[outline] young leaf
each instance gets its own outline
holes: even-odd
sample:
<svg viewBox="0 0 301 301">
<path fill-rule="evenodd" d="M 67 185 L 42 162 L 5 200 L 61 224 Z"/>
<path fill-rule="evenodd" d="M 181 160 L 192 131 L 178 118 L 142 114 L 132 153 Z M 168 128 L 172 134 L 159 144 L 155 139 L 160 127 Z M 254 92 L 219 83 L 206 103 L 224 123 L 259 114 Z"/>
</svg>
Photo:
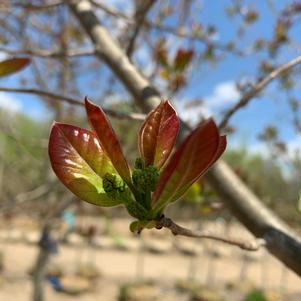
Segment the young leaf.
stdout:
<svg viewBox="0 0 301 301">
<path fill-rule="evenodd" d="M 95 105 L 86 98 L 85 101 L 85 105 L 89 121 L 92 127 L 95 131 L 98 137 L 98 139 L 102 147 L 110 159 L 113 165 L 121 177 L 127 184 L 132 189 L 130 169 L 126 160 L 123 154 L 120 143 L 110 123 L 102 109 L 98 106 Z"/>
<path fill-rule="evenodd" d="M 49 155 L 52 167 L 55 173 L 65 186 L 81 199 L 90 203 L 101 206 L 114 206 L 120 204 L 122 200 L 116 200 L 111 198 L 104 192 L 102 184 L 102 177 L 107 173 L 116 173 L 116 172 L 110 160 L 101 148 L 96 135 L 93 132 L 70 125 L 59 123 L 54 123 L 51 130 L 49 144 Z"/>
<path fill-rule="evenodd" d="M 164 101 L 154 110 L 148 115 L 141 128 L 138 140 L 138 145 L 141 157 L 143 160 L 146 166 L 153 165 L 160 169 L 165 162 L 173 148 L 179 129 L 179 120 L 177 114 L 172 106 L 169 101 Z"/>
<path fill-rule="evenodd" d="M 14 59 L 10 59 L 0 62 L 0 77 L 2 77 L 7 76 L 11 74 L 19 71 L 22 69 L 30 63 L 30 59 L 28 58 L 12 58 Z"/>
<path fill-rule="evenodd" d="M 161 175 L 156 190 L 153 195 L 152 206 L 155 212 L 160 212 L 167 204 L 176 200 L 183 195 L 188 188 L 202 175 L 206 172 L 209 167 L 219 158 L 225 149 L 226 145 L 226 140 L 225 136 L 220 137 L 218 130 L 213 120 L 209 119 L 198 126 L 184 141 L 173 155 Z"/>
<path fill-rule="evenodd" d="M 177 52 L 177 53 L 174 59 L 173 67 L 175 71 L 179 72 L 183 72 L 190 62 L 192 58 L 194 53 L 193 50 L 185 50 L 180 48 Z"/>
</svg>

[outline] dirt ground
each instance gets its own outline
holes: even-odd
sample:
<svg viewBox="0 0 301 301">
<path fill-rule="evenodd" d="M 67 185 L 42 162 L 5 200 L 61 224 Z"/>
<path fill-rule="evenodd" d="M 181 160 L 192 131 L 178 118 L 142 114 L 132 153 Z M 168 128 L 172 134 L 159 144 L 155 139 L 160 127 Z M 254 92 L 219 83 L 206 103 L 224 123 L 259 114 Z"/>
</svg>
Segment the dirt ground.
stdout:
<svg viewBox="0 0 301 301">
<path fill-rule="evenodd" d="M 301 279 L 287 269 L 264 250 L 250 253 L 215 242 L 201 241 L 197 242 L 191 239 L 174 237 L 168 232 L 154 233 L 150 231 L 144 234 L 141 239 L 133 237 L 127 230 L 128 220 L 116 221 L 113 227 L 115 232 L 121 236 L 97 236 L 92 246 L 87 246 L 84 239 L 77 234 L 72 234 L 68 244 L 60 245 L 58 254 L 51 257 L 51 265 L 62 267 L 64 274 L 72 276 L 80 264 L 91 264 L 97 267 L 101 274 L 91 291 L 76 296 L 72 296 L 54 291 L 49 283 L 45 283 L 46 300 L 66 301 L 117 300 L 120 286 L 125 283 L 146 280 L 152 280 L 158 285 L 158 300 L 188 300 L 186 296 L 177 293 L 174 287 L 177 281 L 190 279 L 198 283 L 212 287 L 223 287 L 230 283 L 238 285 L 244 282 L 252 283 L 256 287 L 293 295 L 290 299 L 284 300 L 301 300 Z M 18 301 L 31 300 L 32 291 L 31 277 L 28 273 L 34 264 L 38 250 L 36 245 L 39 235 L 35 228 L 22 229 L 14 224 L 14 227 L 0 227 L 0 249 L 4 257 L 4 268 L 0 280 L 0 301 Z M 231 231 L 243 237 L 247 236 L 242 229 L 235 225 Z M 222 229 L 224 225 L 220 225 L 218 232 Z"/>
</svg>

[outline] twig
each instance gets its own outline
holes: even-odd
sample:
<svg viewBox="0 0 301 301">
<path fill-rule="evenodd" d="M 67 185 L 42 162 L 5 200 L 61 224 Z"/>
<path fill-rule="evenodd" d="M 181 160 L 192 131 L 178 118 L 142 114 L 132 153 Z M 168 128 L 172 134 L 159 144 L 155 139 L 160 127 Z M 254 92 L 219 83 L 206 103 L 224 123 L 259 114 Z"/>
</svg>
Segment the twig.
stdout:
<svg viewBox="0 0 301 301">
<path fill-rule="evenodd" d="M 69 97 L 64 95 L 57 94 L 50 92 L 33 88 L 10 88 L 0 87 L 0 91 L 5 92 L 14 93 L 18 93 L 31 94 L 38 95 L 46 97 L 48 97 L 52 100 L 57 101 L 63 101 L 68 103 L 72 105 L 84 107 L 84 103 L 74 98 Z M 144 114 L 136 113 L 127 113 L 121 112 L 111 109 L 104 109 L 105 113 L 111 116 L 112 117 L 120 119 L 138 120 L 142 120 L 146 119 Z"/>
<path fill-rule="evenodd" d="M 10 5 L 14 7 L 18 7 L 30 10 L 38 11 L 41 10 L 46 10 L 55 8 L 61 5 L 63 5 L 63 1 L 54 1 L 53 3 L 42 5 L 27 4 L 22 2 L 15 2 L 11 4 Z"/>
<path fill-rule="evenodd" d="M 72 50 L 64 51 L 46 50 L 36 49 L 32 50 L 30 49 L 26 50 L 22 49 L 23 50 L 14 49 L 10 49 L 2 47 L 0 47 L 0 52 L 3 52 L 7 54 L 14 55 L 29 55 L 44 58 L 58 58 L 73 57 L 88 56 L 95 55 L 95 51 L 93 50 Z"/>
<path fill-rule="evenodd" d="M 55 183 L 53 182 L 51 183 L 42 185 L 32 190 L 20 193 L 11 200 L 8 201 L 1 204 L 0 207 L 1 213 L 8 211 L 13 208 L 17 205 L 18 206 L 25 202 L 31 202 L 46 196 L 47 195 L 51 192 L 53 188 Z"/>
<path fill-rule="evenodd" d="M 100 3 L 95 0 L 90 0 L 90 1 L 95 7 L 99 8 L 105 12 L 109 15 L 120 18 L 124 19 L 127 23 L 131 23 L 134 24 L 134 21 L 128 16 L 127 15 L 112 8 L 108 7 L 102 3 Z"/>
<path fill-rule="evenodd" d="M 297 65 L 301 63 L 301 55 L 287 63 L 281 66 L 273 71 L 255 85 L 253 87 L 250 91 L 243 95 L 236 105 L 234 106 L 226 112 L 219 126 L 220 129 L 223 129 L 228 124 L 229 120 L 232 116 L 234 114 L 240 109 L 245 106 L 255 97 L 272 81 L 284 73 L 288 71 Z"/>
<path fill-rule="evenodd" d="M 164 32 L 178 37 L 182 39 L 186 39 L 192 41 L 196 41 L 204 44 L 208 46 L 212 46 L 222 51 L 227 52 L 241 56 L 245 54 L 243 51 L 236 49 L 232 49 L 227 46 L 213 41 L 203 35 L 194 35 L 190 33 L 183 31 L 179 31 L 170 26 L 163 25 L 157 22 L 152 21 L 144 19 L 141 25 L 148 29 L 159 30 Z M 94 0 L 89 0 L 94 6 L 99 8 L 108 14 L 114 17 L 123 19 L 126 23 L 130 24 L 134 24 L 136 22 L 132 18 L 121 12 L 100 3 Z"/>
<path fill-rule="evenodd" d="M 236 246 L 244 250 L 251 251 L 256 251 L 260 249 L 260 247 L 265 246 L 265 241 L 262 239 L 258 239 L 252 242 L 248 242 L 237 239 L 231 238 L 227 238 L 216 235 L 209 232 L 208 231 L 196 232 L 178 225 L 170 218 L 163 217 L 157 222 L 156 227 L 158 229 L 165 228 L 169 228 L 174 235 L 178 235 L 195 238 L 203 238 L 210 239 L 222 242 L 228 244 Z"/>
<path fill-rule="evenodd" d="M 150 0 L 146 1 L 144 0 L 139 2 L 137 2 L 137 9 L 135 15 L 135 20 L 136 20 L 134 28 L 133 33 L 129 41 L 126 53 L 129 58 L 131 57 L 134 50 L 135 44 L 135 42 L 137 38 L 145 20 L 147 14 L 154 4 L 155 4 L 156 0 Z"/>
</svg>

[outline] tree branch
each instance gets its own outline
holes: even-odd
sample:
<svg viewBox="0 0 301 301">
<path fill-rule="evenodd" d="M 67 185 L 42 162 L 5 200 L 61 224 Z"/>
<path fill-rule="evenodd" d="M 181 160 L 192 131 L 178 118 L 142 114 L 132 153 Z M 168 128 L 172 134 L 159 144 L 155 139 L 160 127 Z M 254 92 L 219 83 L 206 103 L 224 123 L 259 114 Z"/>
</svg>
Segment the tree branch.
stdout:
<svg viewBox="0 0 301 301">
<path fill-rule="evenodd" d="M 10 88 L 0 87 L 0 91 L 5 92 L 13 93 L 17 93 L 32 94 L 47 97 L 52 100 L 55 101 L 63 101 L 69 104 L 83 107 L 84 103 L 74 98 L 69 97 L 64 95 L 61 95 L 46 91 L 33 88 Z M 110 109 L 104 109 L 105 113 L 112 117 L 119 119 L 139 120 L 143 120 L 145 119 L 145 115 L 144 114 L 136 113 L 126 113 Z"/>
<path fill-rule="evenodd" d="M 155 4 L 156 0 L 139 0 L 141 1 L 136 1 L 137 7 L 135 15 L 135 23 L 133 33 L 131 37 L 127 48 L 126 53 L 129 58 L 131 57 L 134 50 L 135 42 L 137 38 L 145 20 L 147 14 L 154 4 Z"/>
<path fill-rule="evenodd" d="M 2 47 L 0 47 L 0 52 L 3 52 L 10 55 L 27 55 L 39 57 L 44 58 L 63 58 L 68 57 L 72 58 L 73 57 L 88 56 L 95 55 L 95 51 L 93 50 L 74 50 L 62 51 L 48 50 L 36 49 L 32 50 L 30 49 L 26 50 L 22 49 L 23 50 L 14 49 L 10 49 Z"/>
<path fill-rule="evenodd" d="M 266 245 L 265 241 L 261 239 L 257 239 L 256 241 L 250 242 L 243 241 L 242 239 L 232 238 L 227 238 L 216 235 L 207 231 L 197 232 L 191 230 L 183 227 L 177 224 L 170 218 L 163 217 L 156 223 L 156 229 L 167 228 L 171 230 L 172 234 L 177 235 L 195 238 L 208 239 L 219 241 L 231 245 L 236 246 L 244 250 L 251 251 L 258 251 L 261 247 Z"/>
<path fill-rule="evenodd" d="M 230 208 L 235 216 L 256 236 L 267 240 L 267 249 L 291 269 L 301 276 L 301 239 L 284 223 L 271 211 L 266 207 L 262 203 L 235 174 L 228 165 L 220 160 L 207 174 L 206 178 L 215 190 Z M 99 58 L 106 62 L 128 90 L 132 93 L 138 105 L 146 112 L 160 103 L 160 95 L 139 72 L 126 56 L 119 45 L 113 40 L 105 28 L 101 26 L 94 12 L 90 2 L 86 0 L 65 0 L 70 8 L 94 43 Z"/>
<path fill-rule="evenodd" d="M 300 55 L 289 62 L 285 64 L 274 70 L 270 73 L 263 79 L 253 86 L 250 91 L 243 95 L 236 105 L 231 108 L 228 112 L 226 112 L 219 126 L 220 129 L 223 129 L 228 123 L 231 117 L 240 109 L 245 106 L 255 97 L 272 81 L 284 73 L 290 70 L 297 65 L 301 64 L 301 55 Z"/>
<path fill-rule="evenodd" d="M 160 24 L 160 23 L 145 19 L 144 20 L 141 25 L 147 29 L 158 30 L 178 37 L 179 38 L 202 43 L 208 46 L 212 46 L 222 51 L 227 52 L 241 56 L 245 55 L 245 53 L 238 49 L 234 49 L 226 45 L 221 44 L 216 42 L 209 39 L 203 35 L 194 35 L 189 32 L 181 31 L 177 30 L 170 26 Z M 135 22 L 134 20 L 125 14 L 96 1 L 97 0 L 89 0 L 94 6 L 99 8 L 105 12 L 109 15 L 114 17 L 123 19 L 126 23 L 130 24 L 134 24 Z"/>
<path fill-rule="evenodd" d="M 27 3 L 19 2 L 15 2 L 11 4 L 10 5 L 14 7 L 18 7 L 34 11 L 38 11 L 52 9 L 57 7 L 63 4 L 65 2 L 61 1 L 54 1 L 53 3 L 42 5 L 36 5 Z"/>
</svg>

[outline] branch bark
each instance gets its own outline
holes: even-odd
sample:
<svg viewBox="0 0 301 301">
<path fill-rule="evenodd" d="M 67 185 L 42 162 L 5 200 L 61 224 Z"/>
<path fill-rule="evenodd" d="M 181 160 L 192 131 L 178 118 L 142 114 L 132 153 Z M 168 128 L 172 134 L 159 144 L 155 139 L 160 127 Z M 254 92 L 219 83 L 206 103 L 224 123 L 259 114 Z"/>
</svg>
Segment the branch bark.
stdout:
<svg viewBox="0 0 301 301">
<path fill-rule="evenodd" d="M 257 237 L 265 239 L 267 243 L 267 249 L 291 269 L 301 276 L 301 239 L 292 230 L 267 208 L 262 203 L 235 174 L 228 165 L 220 160 L 207 174 L 206 178 L 230 208 L 235 216 Z M 157 90 L 152 87 L 129 60 L 121 48 L 111 37 L 105 28 L 102 27 L 93 10 L 89 1 L 83 0 L 74 0 L 70 1 L 66 1 L 72 11 L 94 43 L 97 55 L 109 65 L 112 70 L 134 97 L 138 105 L 146 112 L 160 102 L 160 96 Z M 261 87 L 263 89 L 270 81 Z"/>
</svg>

